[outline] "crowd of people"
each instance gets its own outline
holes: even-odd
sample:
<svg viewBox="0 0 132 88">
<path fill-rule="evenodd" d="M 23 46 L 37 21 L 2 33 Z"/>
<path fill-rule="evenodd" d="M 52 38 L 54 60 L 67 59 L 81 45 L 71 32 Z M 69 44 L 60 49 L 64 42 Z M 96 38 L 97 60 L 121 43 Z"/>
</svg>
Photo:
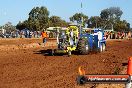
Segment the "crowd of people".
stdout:
<svg viewBox="0 0 132 88">
<path fill-rule="evenodd" d="M 41 37 L 41 31 L 31 31 L 27 30 L 23 30 L 19 32 L 19 36 L 16 37 L 23 38 L 37 38 Z"/>
<path fill-rule="evenodd" d="M 9 32 L 0 32 L 0 37 L 5 38 L 37 38 L 41 37 L 41 31 L 31 31 L 27 29 L 22 29 L 24 30 L 19 31 L 21 30 L 17 30 Z"/>
<path fill-rule="evenodd" d="M 106 39 L 127 39 L 132 38 L 132 33 L 130 32 L 105 32 Z"/>
<path fill-rule="evenodd" d="M 45 45 L 48 35 L 49 34 L 45 31 L 47 30 L 37 31 L 31 31 L 27 29 L 22 29 L 24 30 L 19 31 L 21 30 L 10 31 L 12 32 L 7 31 L 9 32 L 5 31 L 7 32 L 3 31 L 0 31 L 0 37 L 5 38 L 40 38 L 41 37 L 43 41 L 42 41 L 44 44 Z"/>
<path fill-rule="evenodd" d="M 43 37 L 46 35 L 41 33 L 46 31 L 45 30 L 41 31 L 31 31 L 25 28 L 26 29 L 20 30 L 22 31 L 18 30 L 13 31 L 9 32 L 4 32 L 0 31 L 0 37 L 5 38 L 38 38 Z M 131 38 L 132 36 L 132 32 L 105 32 L 106 39 L 118 39 Z M 52 33 L 51 31 L 49 34 L 49 37 L 52 37 L 57 34 Z"/>
</svg>

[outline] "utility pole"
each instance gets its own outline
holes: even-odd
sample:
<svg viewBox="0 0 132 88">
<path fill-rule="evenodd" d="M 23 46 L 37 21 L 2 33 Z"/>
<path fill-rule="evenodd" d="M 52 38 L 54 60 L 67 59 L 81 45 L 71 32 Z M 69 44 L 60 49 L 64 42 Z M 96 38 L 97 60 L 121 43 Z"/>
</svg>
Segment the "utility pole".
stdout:
<svg viewBox="0 0 132 88">
<path fill-rule="evenodd" d="M 83 15 L 82 17 L 83 12 L 82 11 L 83 11 L 83 7 L 82 0 L 81 0 L 81 16 L 80 29 L 80 35 L 82 31 L 83 21 Z"/>
<path fill-rule="evenodd" d="M 81 19 L 82 25 L 83 23 L 83 15 L 82 17 L 83 11 L 83 5 L 82 0 L 81 1 L 81 17 L 82 15 Z"/>
</svg>

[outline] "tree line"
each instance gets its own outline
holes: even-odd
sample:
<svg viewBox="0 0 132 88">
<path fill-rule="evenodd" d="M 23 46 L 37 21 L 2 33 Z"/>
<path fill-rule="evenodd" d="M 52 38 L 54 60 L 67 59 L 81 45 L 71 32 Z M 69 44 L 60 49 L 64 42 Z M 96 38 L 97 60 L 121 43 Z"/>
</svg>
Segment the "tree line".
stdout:
<svg viewBox="0 0 132 88">
<path fill-rule="evenodd" d="M 89 18 L 87 18 L 89 17 L 81 13 L 77 13 L 71 17 L 70 16 L 70 21 L 76 22 L 79 23 L 81 19 L 82 16 L 83 18 L 83 26 L 87 25 L 88 28 L 100 28 L 109 30 L 110 29 L 114 29 L 116 31 L 129 31 L 131 30 L 130 26 L 130 22 L 129 24 L 126 20 L 121 20 L 121 15 L 122 17 L 123 11 L 118 7 L 112 7 L 105 9 L 101 11 L 100 16 L 93 16 Z"/>
<path fill-rule="evenodd" d="M 30 11 L 28 19 L 23 22 L 19 22 L 16 26 L 16 28 L 22 30 L 23 28 L 27 28 L 31 30 L 39 31 L 40 30 L 48 28 L 46 27 L 52 27 L 50 26 L 55 27 L 60 26 L 58 27 L 68 26 L 68 23 L 64 20 L 60 19 L 62 18 L 58 16 L 54 16 L 56 15 L 49 17 L 49 15 L 50 13 L 46 7 L 35 7 Z"/>
<path fill-rule="evenodd" d="M 121 16 L 123 15 L 123 11 L 118 7 L 109 7 L 111 8 L 104 9 L 100 12 L 100 16 L 93 16 L 89 17 L 86 15 L 82 13 L 75 13 L 73 16 L 69 17 L 70 21 L 73 22 L 77 22 L 75 23 L 79 24 L 83 22 L 83 24 L 82 25 L 86 27 L 87 26 L 89 28 L 95 28 L 110 29 L 114 29 L 116 31 L 129 31 L 131 30 L 130 26 L 130 22 L 129 24 L 126 20 L 121 20 Z M 42 6 L 43 7 L 34 7 L 29 13 L 28 19 L 22 22 L 19 22 L 16 26 L 17 29 L 21 30 L 25 28 L 28 28 L 30 30 L 37 31 L 45 29 L 49 27 L 67 27 L 69 23 L 69 22 L 64 21 L 66 20 L 61 19 L 61 17 L 53 15 L 54 16 L 50 16 L 49 17 L 50 13 L 46 7 Z M 12 28 L 14 29 L 14 26 L 11 25 L 11 23 L 9 23 L 4 26 L 6 30 L 7 29 Z M 11 26 L 13 27 L 8 27 Z"/>
</svg>

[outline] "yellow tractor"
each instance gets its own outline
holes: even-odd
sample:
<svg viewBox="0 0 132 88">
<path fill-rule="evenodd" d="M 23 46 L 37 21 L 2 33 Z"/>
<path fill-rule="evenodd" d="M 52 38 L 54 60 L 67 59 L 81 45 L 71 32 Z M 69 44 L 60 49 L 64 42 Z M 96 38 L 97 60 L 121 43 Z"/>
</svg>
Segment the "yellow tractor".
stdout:
<svg viewBox="0 0 132 88">
<path fill-rule="evenodd" d="M 75 25 L 69 25 L 69 27 L 64 31 L 62 31 L 58 32 L 57 40 L 58 48 L 59 49 L 54 50 L 55 55 L 57 53 L 68 53 L 69 57 L 71 54 L 71 52 L 76 50 L 78 39 L 79 35 L 79 31 L 78 33 L 79 28 Z"/>
</svg>

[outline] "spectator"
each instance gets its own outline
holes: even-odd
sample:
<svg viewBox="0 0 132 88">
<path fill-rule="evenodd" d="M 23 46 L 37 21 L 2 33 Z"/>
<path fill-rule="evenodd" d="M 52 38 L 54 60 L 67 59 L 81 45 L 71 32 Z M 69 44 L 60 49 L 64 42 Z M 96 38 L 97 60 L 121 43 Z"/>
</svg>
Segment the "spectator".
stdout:
<svg viewBox="0 0 132 88">
<path fill-rule="evenodd" d="M 132 38 L 131 37 L 131 32 L 129 32 L 128 35 L 128 39 Z"/>
<path fill-rule="evenodd" d="M 46 40 L 47 36 L 47 33 L 44 29 L 41 34 L 42 36 L 44 45 L 45 45 L 47 38 Z"/>
</svg>

